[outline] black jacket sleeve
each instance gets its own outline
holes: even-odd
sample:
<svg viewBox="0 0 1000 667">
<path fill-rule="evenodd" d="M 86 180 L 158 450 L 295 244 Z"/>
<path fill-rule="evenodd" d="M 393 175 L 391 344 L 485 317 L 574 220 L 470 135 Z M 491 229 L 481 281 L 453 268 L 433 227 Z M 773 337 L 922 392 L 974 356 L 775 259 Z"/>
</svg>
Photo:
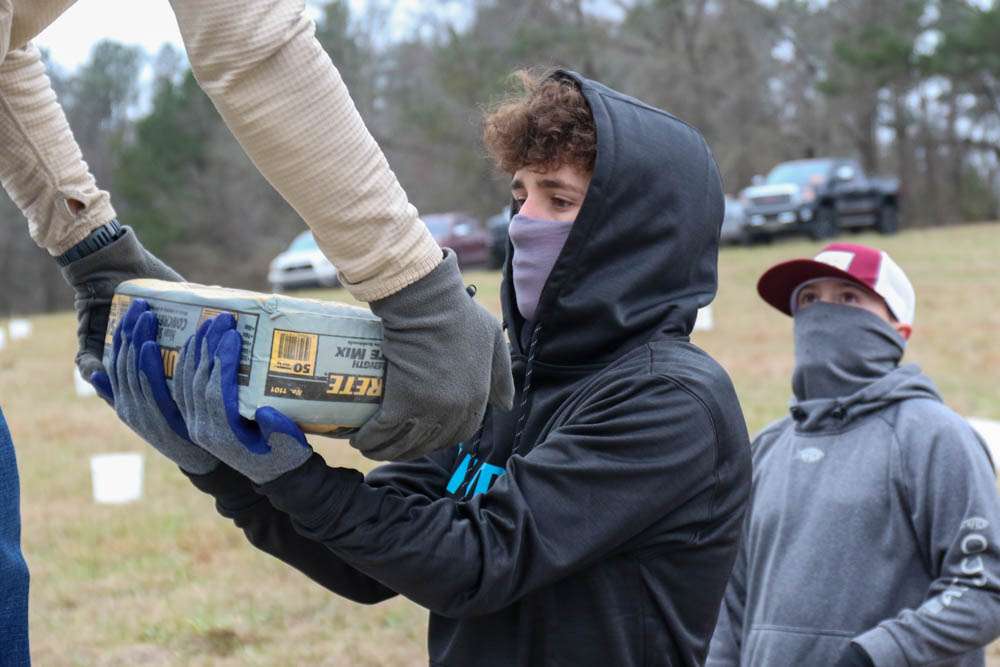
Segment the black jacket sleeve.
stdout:
<svg viewBox="0 0 1000 667">
<path fill-rule="evenodd" d="M 747 565 L 749 549 L 749 527 L 751 518 L 750 511 L 746 511 L 737 558 L 722 601 L 718 619 L 710 644 L 705 667 L 739 667 L 741 659 L 742 640 L 745 617 L 747 594 Z"/>
<path fill-rule="evenodd" d="M 392 463 L 381 465 L 370 471 L 365 478 L 368 485 L 374 487 L 390 487 L 404 495 L 418 495 L 431 499 L 443 497 L 458 451 L 462 448 L 460 444 L 453 447 L 449 447 L 413 461 Z"/>
<path fill-rule="evenodd" d="M 202 476 L 185 473 L 197 488 L 215 497 L 217 510 L 222 516 L 232 520 L 244 533 L 254 546 L 294 567 L 320 585 L 355 602 L 370 604 L 380 602 L 395 596 L 395 592 L 347 564 L 323 545 L 303 536 L 296 531 L 288 515 L 275 509 L 267 498 L 257 493 L 248 479 L 223 463 L 213 471 Z"/>
<path fill-rule="evenodd" d="M 213 471 L 204 475 L 186 474 L 196 487 L 215 498 L 217 511 L 224 517 L 232 520 L 254 546 L 292 566 L 320 585 L 344 597 L 360 603 L 373 604 L 396 596 L 395 592 L 347 564 L 322 544 L 300 534 L 287 514 L 276 509 L 266 497 L 256 492 L 248 479 L 228 466 L 221 464 Z M 444 489 L 448 474 L 448 462 L 454 458 L 454 451 L 449 449 L 414 462 L 386 464 L 375 469 L 368 475 L 368 483 L 375 487 L 392 487 L 405 494 L 432 494 Z"/>
<path fill-rule="evenodd" d="M 288 513 L 300 532 L 326 545 L 345 562 L 436 613 L 452 617 L 480 615 L 506 607 L 527 594 L 603 559 L 655 522 L 715 483 L 716 439 L 712 418 L 701 402 L 663 377 L 642 376 L 611 382 L 595 392 L 571 418 L 525 456 L 512 456 L 491 490 L 467 501 L 402 493 L 390 486 L 373 487 L 355 470 L 328 468 L 318 454 L 299 468 L 259 488 L 276 507 Z"/>
</svg>

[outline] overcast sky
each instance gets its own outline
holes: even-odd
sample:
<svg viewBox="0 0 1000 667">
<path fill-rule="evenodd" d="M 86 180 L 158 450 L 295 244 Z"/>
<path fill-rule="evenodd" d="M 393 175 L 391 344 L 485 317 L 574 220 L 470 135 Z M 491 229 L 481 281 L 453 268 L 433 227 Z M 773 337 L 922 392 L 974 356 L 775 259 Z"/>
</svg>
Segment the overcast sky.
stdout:
<svg viewBox="0 0 1000 667">
<path fill-rule="evenodd" d="M 49 51 L 53 60 L 64 69 L 73 70 L 85 61 L 94 45 L 102 39 L 109 39 L 130 45 L 137 45 L 154 55 L 164 43 L 169 43 L 182 50 L 183 46 L 172 10 L 167 0 L 79 0 L 34 40 L 36 45 Z M 396 0 L 392 21 L 393 32 L 403 33 L 419 12 L 426 10 L 426 3 L 419 0 Z M 369 0 L 349 0 L 352 12 L 362 12 Z M 454 2 L 445 12 L 454 13 L 462 2 Z"/>
<path fill-rule="evenodd" d="M 74 69 L 86 60 L 93 46 L 104 38 L 130 45 L 139 45 L 150 53 L 156 53 L 164 42 L 183 48 L 176 21 L 167 0 L 80 0 L 57 19 L 34 40 L 36 45 L 49 51 L 54 61 L 66 69 Z"/>
</svg>

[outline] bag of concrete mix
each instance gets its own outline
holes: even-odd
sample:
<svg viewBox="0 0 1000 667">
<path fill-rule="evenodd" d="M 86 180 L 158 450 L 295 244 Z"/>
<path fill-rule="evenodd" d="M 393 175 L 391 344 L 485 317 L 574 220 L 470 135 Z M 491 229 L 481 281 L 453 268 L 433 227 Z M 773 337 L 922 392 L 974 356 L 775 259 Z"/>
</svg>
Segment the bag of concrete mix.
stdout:
<svg viewBox="0 0 1000 667">
<path fill-rule="evenodd" d="M 172 390 L 172 377 L 182 347 L 204 321 L 227 311 L 237 319 L 237 328 L 243 339 L 242 354 L 238 376 L 240 414 L 251 419 L 259 406 L 271 406 L 283 412 L 306 432 L 342 438 L 355 432 L 378 408 L 382 397 L 385 363 L 381 355 L 382 322 L 367 309 L 337 303 L 195 284 L 141 279 L 121 282 L 113 299 L 105 343 L 104 364 L 109 366 L 115 329 L 135 298 L 145 299 L 157 317 L 159 342 L 167 381 Z"/>
</svg>

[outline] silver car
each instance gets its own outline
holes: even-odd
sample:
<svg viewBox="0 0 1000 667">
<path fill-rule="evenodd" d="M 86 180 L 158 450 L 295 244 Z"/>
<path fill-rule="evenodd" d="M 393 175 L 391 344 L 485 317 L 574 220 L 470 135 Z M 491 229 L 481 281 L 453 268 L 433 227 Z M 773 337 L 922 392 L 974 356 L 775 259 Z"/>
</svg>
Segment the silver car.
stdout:
<svg viewBox="0 0 1000 667">
<path fill-rule="evenodd" d="M 306 231 L 298 235 L 287 248 L 271 262 L 268 274 L 268 281 L 275 292 L 304 287 L 334 287 L 339 286 L 337 270 L 319 248 L 311 231 Z"/>
<path fill-rule="evenodd" d="M 727 195 L 725 198 L 725 207 L 724 218 L 721 229 L 720 238 L 721 243 L 726 244 L 746 244 L 750 240 L 747 231 L 747 221 L 742 204 L 737 200 Z"/>
</svg>

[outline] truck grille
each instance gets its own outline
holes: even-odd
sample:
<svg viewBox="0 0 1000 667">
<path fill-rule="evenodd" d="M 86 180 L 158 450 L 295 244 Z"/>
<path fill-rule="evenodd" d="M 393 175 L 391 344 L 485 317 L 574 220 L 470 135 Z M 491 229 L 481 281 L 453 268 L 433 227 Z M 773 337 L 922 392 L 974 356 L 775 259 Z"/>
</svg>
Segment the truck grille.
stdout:
<svg viewBox="0 0 1000 667">
<path fill-rule="evenodd" d="M 784 194 L 777 195 L 772 195 L 756 197 L 751 199 L 752 204 L 759 206 L 769 206 L 782 205 L 791 203 L 791 199 L 790 195 Z"/>
<path fill-rule="evenodd" d="M 292 272 L 308 270 L 314 269 L 311 263 L 296 263 L 298 264 L 289 265 L 282 268 L 281 270 L 285 272 Z"/>
</svg>

